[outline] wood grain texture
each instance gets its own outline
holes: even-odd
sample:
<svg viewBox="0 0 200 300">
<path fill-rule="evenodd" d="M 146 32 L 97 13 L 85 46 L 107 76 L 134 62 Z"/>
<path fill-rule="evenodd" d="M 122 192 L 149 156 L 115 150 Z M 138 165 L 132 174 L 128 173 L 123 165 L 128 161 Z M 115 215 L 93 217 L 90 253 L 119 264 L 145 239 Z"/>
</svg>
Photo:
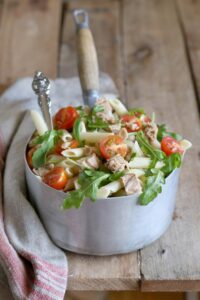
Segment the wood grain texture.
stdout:
<svg viewBox="0 0 200 300">
<path fill-rule="evenodd" d="M 185 298 L 183 293 L 161 293 L 155 292 L 157 293 L 144 292 L 146 293 L 131 291 L 127 291 L 129 292 L 113 292 L 109 293 L 107 298 L 104 300 L 170 300 L 184 300 Z M 94 300 L 96 299 L 91 299 Z"/>
<path fill-rule="evenodd" d="M 108 73 L 114 80 L 123 99 L 124 96 L 123 68 L 123 64 L 122 34 L 121 21 L 121 1 L 115 0 L 110 1 L 104 0 L 100 1 L 82 0 L 74 0 L 69 2 L 65 8 L 61 48 L 59 64 L 59 77 L 70 77 L 78 74 L 77 69 L 77 59 L 75 37 L 75 25 L 72 16 L 72 9 L 82 8 L 88 10 L 90 21 L 90 26 L 94 37 L 95 45 L 96 45 L 100 71 Z"/>
<path fill-rule="evenodd" d="M 173 292 L 168 293 L 164 293 L 158 292 L 154 293 L 150 292 L 142 292 L 130 291 L 110 292 L 76 292 L 75 291 L 67 293 L 65 300 L 170 300 L 185 300 L 185 296 L 184 293 L 171 293 Z"/>
<path fill-rule="evenodd" d="M 136 254 L 117 255 L 104 257 L 99 257 L 80 255 L 72 254 L 67 253 L 69 265 L 68 290 L 80 290 L 84 291 L 89 290 L 107 291 L 112 290 L 136 290 L 140 287 L 138 285 L 140 276 L 139 272 L 139 268 Z"/>
<path fill-rule="evenodd" d="M 58 41 L 60 26 L 61 0 L 40 0 L 36 1 L 16 0 L 5 0 L 4 3 L 1 16 L 0 37 L 1 42 L 0 53 L 0 83 L 8 83 L 13 81 L 18 78 L 25 76 L 32 76 L 35 70 L 40 69 L 48 76 L 53 78 L 56 77 L 57 71 L 58 45 L 59 45 Z"/>
<path fill-rule="evenodd" d="M 197 87 L 198 96 L 199 104 L 200 102 L 200 71 L 199 73 L 200 65 L 200 33 L 199 28 L 200 24 L 199 20 L 200 10 L 200 1 L 184 0 L 177 0 L 176 2 L 180 20 L 180 22 L 185 40 L 185 45 L 187 49 L 190 60 L 191 65 L 191 69 L 193 73 L 194 78 L 196 87 Z"/>
<path fill-rule="evenodd" d="M 192 141 L 193 147 L 186 156 L 182 169 L 177 200 L 176 214 L 172 224 L 164 236 L 156 242 L 144 249 L 140 252 L 142 282 L 141 286 L 142 290 L 160 291 L 167 290 L 195 290 L 200 289 L 200 245 L 199 241 L 200 231 L 200 204 L 199 200 L 200 188 L 200 165 L 199 150 L 200 142 L 199 117 L 192 83 L 184 48 L 184 44 L 173 1 L 166 1 L 124 0 L 124 44 L 126 64 L 127 92 L 130 106 L 143 106 L 149 111 L 155 111 L 158 121 L 162 121 Z"/>
</svg>

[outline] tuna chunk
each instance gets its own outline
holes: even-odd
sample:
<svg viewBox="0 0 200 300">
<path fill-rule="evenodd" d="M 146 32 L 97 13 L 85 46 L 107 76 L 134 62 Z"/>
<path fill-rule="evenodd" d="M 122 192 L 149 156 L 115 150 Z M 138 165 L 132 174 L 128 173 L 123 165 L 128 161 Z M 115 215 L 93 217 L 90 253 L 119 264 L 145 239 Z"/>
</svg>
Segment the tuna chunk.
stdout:
<svg viewBox="0 0 200 300">
<path fill-rule="evenodd" d="M 149 123 L 145 126 L 144 131 L 144 132 L 147 138 L 151 144 L 157 148 L 160 148 L 160 144 L 157 139 L 158 128 L 156 124 L 154 123 Z"/>
<path fill-rule="evenodd" d="M 85 168 L 90 169 L 99 169 L 100 165 L 100 161 L 96 154 L 94 153 L 89 156 L 85 157 L 84 157 L 76 161 L 81 165 L 79 166 Z"/>
<path fill-rule="evenodd" d="M 95 105 L 101 106 L 103 110 L 104 111 L 97 112 L 96 115 L 100 117 L 106 122 L 113 123 L 111 124 L 115 123 L 115 119 L 113 114 L 112 111 L 112 107 L 109 102 L 105 99 L 101 99 L 97 100 L 97 101 Z"/>
<path fill-rule="evenodd" d="M 106 164 L 107 168 L 113 172 L 113 173 L 115 172 L 119 172 L 124 170 L 126 170 L 124 169 L 128 167 L 128 162 L 119 154 L 118 154 L 114 156 L 108 160 Z"/>
<path fill-rule="evenodd" d="M 109 125 L 109 129 L 115 134 L 119 134 L 121 127 L 121 125 L 119 124 L 112 124 L 114 125 Z"/>
<path fill-rule="evenodd" d="M 121 178 L 124 185 L 125 191 L 127 195 L 136 194 L 140 194 L 142 191 L 141 185 L 139 180 L 135 174 L 127 174 L 122 177 Z"/>
</svg>

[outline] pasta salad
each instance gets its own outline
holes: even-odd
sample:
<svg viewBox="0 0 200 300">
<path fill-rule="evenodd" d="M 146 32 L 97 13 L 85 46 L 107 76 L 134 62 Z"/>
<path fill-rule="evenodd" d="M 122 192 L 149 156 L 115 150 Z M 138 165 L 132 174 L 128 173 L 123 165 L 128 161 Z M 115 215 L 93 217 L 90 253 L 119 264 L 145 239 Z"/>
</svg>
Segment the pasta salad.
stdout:
<svg viewBox="0 0 200 300">
<path fill-rule="evenodd" d="M 37 112 L 32 112 L 33 120 L 37 129 L 29 143 L 27 151 L 27 162 L 36 176 L 46 184 L 55 189 L 67 192 L 63 203 L 62 208 L 67 209 L 74 207 L 79 209 L 85 198 L 89 198 L 93 201 L 114 196 L 138 195 L 140 204 L 147 205 L 162 191 L 162 186 L 165 182 L 165 178 L 175 169 L 180 167 L 185 151 L 191 147 L 191 143 L 175 133 L 169 132 L 164 124 L 160 125 L 156 124 L 154 114 L 150 118 L 142 108 L 127 109 L 118 99 L 110 99 L 102 98 L 97 100 L 93 108 L 85 106 L 74 107 L 70 106 L 62 108 L 56 113 L 53 120 L 54 130 L 47 131 L 41 117 L 37 116 Z"/>
</svg>

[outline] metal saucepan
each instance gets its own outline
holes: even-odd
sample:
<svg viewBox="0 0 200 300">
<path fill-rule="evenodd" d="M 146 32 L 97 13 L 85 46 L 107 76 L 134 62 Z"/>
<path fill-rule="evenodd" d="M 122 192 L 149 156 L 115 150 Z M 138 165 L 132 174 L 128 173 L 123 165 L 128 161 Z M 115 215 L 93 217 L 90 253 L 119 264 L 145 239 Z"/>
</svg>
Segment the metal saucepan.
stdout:
<svg viewBox="0 0 200 300">
<path fill-rule="evenodd" d="M 36 209 L 47 231 L 52 239 L 58 246 L 71 251 L 84 254 L 103 255 L 109 255 L 129 252 L 140 249 L 158 239 L 165 231 L 171 222 L 175 204 L 176 193 L 178 184 L 179 170 L 176 170 L 167 177 L 162 193 L 157 198 L 146 206 L 140 206 L 138 196 L 133 195 L 120 197 L 114 197 L 106 199 L 99 199 L 94 203 L 87 198 L 80 209 L 73 209 L 61 211 L 60 207 L 66 195 L 64 192 L 58 191 L 53 189 L 42 182 L 36 177 L 27 164 L 25 154 L 25 169 L 27 184 L 31 202 Z M 80 12 L 75 14 L 75 18 L 78 23 L 77 35 L 78 41 L 79 74 L 83 91 L 84 102 L 92 106 L 98 95 L 98 67 L 95 49 L 91 33 L 88 26 L 88 21 L 86 17 L 85 12 L 81 11 L 83 14 L 83 21 L 77 21 Z"/>
<path fill-rule="evenodd" d="M 159 196 L 146 206 L 140 206 L 138 196 L 132 196 L 114 197 L 106 199 L 98 199 L 95 203 L 88 199 L 85 200 L 81 208 L 77 209 L 70 209 L 65 211 L 61 211 L 60 206 L 66 196 L 64 192 L 55 190 L 42 182 L 36 177 L 27 164 L 25 156 L 25 170 L 28 189 L 31 202 L 36 209 L 48 233 L 54 242 L 60 247 L 77 253 L 99 255 L 109 255 L 130 252 L 140 249 L 158 239 L 165 231 L 171 222 L 175 206 L 175 202 L 179 173 L 179 168 L 168 176 L 162 192 Z"/>
</svg>

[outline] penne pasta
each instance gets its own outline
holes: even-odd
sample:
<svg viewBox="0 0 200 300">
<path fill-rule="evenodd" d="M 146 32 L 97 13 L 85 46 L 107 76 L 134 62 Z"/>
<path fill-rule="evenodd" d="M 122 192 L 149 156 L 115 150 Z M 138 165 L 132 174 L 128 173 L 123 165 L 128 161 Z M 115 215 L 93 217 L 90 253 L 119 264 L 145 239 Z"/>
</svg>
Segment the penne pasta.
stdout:
<svg viewBox="0 0 200 300">
<path fill-rule="evenodd" d="M 121 116 L 127 113 L 128 113 L 128 111 L 125 106 L 124 106 L 120 100 L 116 99 L 108 99 L 109 102 L 112 107 L 119 116 Z"/>
<path fill-rule="evenodd" d="M 120 179 L 115 181 L 114 181 L 100 188 L 97 192 L 97 199 L 102 198 L 106 198 L 112 194 L 117 192 L 118 191 L 122 188 L 123 188 L 123 183 Z"/>
<path fill-rule="evenodd" d="M 147 157 L 135 157 L 133 160 L 128 163 L 130 169 L 131 168 L 144 169 L 148 168 L 151 162 L 151 159 Z"/>
<path fill-rule="evenodd" d="M 165 165 L 162 161 L 158 161 L 155 166 L 156 169 L 160 169 Z"/>
<path fill-rule="evenodd" d="M 144 154 L 141 149 L 137 141 L 136 140 L 133 144 L 133 152 L 137 154 L 135 155 L 139 157 L 144 157 Z"/>
<path fill-rule="evenodd" d="M 69 178 L 66 185 L 65 186 L 63 190 L 65 192 L 70 191 L 68 190 L 73 190 L 75 187 L 75 183 L 74 185 L 75 181 L 76 179 L 77 181 L 77 177 L 71 177 L 73 178 Z"/>
<path fill-rule="evenodd" d="M 61 152 L 61 154 L 65 157 L 69 157 L 78 158 L 84 156 L 85 154 L 84 148 L 75 148 L 71 149 L 67 149 Z"/>
<path fill-rule="evenodd" d="M 110 135 L 113 135 L 113 133 L 111 132 L 106 133 L 108 132 L 81 132 L 80 137 L 80 139 L 89 143 L 95 143 L 99 142 L 106 137 Z"/>
<path fill-rule="evenodd" d="M 71 141 L 72 140 L 72 136 L 67 130 L 63 130 L 63 134 L 61 138 L 64 143 L 67 142 Z"/>
<path fill-rule="evenodd" d="M 39 135 L 43 135 L 48 129 L 46 124 L 43 118 L 37 111 L 33 110 L 30 111 L 31 117 L 36 128 Z"/>
<path fill-rule="evenodd" d="M 81 189 L 80 188 L 80 184 L 78 183 L 78 179 L 79 178 L 75 179 L 74 184 L 75 190 Z"/>
<path fill-rule="evenodd" d="M 180 145 L 184 150 L 185 151 L 192 147 L 192 143 L 189 141 L 185 139 L 184 138 L 181 142 L 180 140 Z"/>
<path fill-rule="evenodd" d="M 143 176 L 145 173 L 146 172 L 142 169 L 130 169 L 128 170 L 124 173 L 129 174 L 134 174 L 138 177 Z"/>
</svg>

